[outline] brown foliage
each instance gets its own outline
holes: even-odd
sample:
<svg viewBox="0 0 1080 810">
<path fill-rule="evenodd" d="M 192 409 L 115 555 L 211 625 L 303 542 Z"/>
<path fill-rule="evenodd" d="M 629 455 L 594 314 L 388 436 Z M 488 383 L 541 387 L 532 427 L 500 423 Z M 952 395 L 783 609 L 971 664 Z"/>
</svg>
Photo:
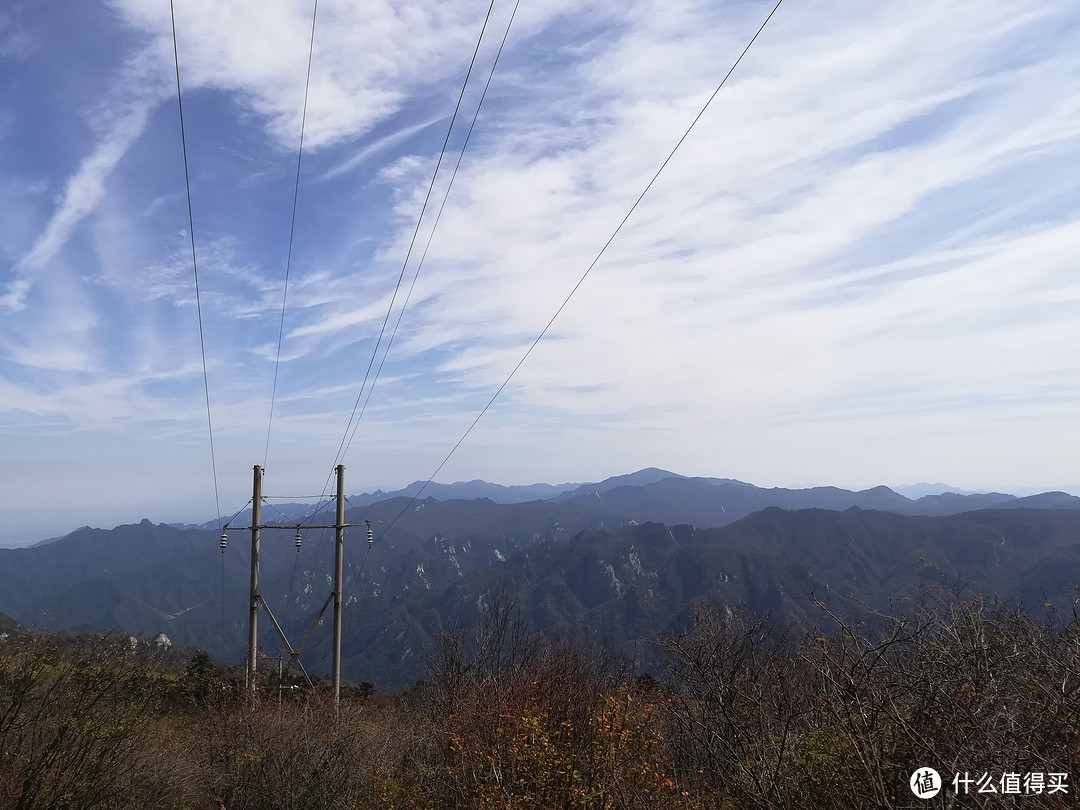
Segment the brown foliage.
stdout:
<svg viewBox="0 0 1080 810">
<path fill-rule="evenodd" d="M 944 778 L 943 807 L 1008 807 L 1021 798 L 999 793 L 1004 774 L 1067 773 L 1068 792 L 1025 796 L 1026 807 L 1064 808 L 1074 805 L 1080 764 L 1080 622 L 1040 622 L 1015 607 L 992 605 L 958 591 L 926 591 L 916 607 L 876 614 L 872 633 L 864 622 L 849 623 L 821 608 L 834 631 L 815 630 L 796 647 L 763 618 L 710 605 L 698 605 L 692 630 L 660 641 L 672 660 L 675 691 L 670 703 L 669 740 L 678 776 L 711 806 L 789 808 L 886 808 L 929 806 L 912 794 L 907 784 L 916 768 L 934 767 Z M 976 778 L 989 773 L 998 785 L 998 794 L 955 791 L 952 776 L 966 773 Z"/>
<path fill-rule="evenodd" d="M 170 672 L 108 639 L 73 648 L 45 635 L 0 643 L 0 808 L 215 808 L 219 796 L 230 810 L 290 808 L 641 808 L 781 808 L 1032 807 L 1052 810 L 1074 806 L 1080 785 L 1080 621 L 1050 618 L 1040 621 L 1015 608 L 988 603 L 957 591 L 926 593 L 917 605 L 873 616 L 873 629 L 821 611 L 830 628 L 801 638 L 749 612 L 704 604 L 694 607 L 691 628 L 658 641 L 670 664 L 666 682 L 637 676 L 621 665 L 591 656 L 576 644 L 548 641 L 529 631 L 506 598 L 494 599 L 476 631 L 447 634 L 432 662 L 430 680 L 402 696 L 348 694 L 339 707 L 319 690 L 280 694 L 274 682 L 259 683 L 256 698 L 245 695 L 204 655 L 182 673 Z M 1068 792 L 1017 797 L 953 791 L 952 774 L 1065 773 Z M 926 803 L 912 796 L 907 781 L 916 767 L 935 767 L 947 780 L 942 796 Z"/>
<path fill-rule="evenodd" d="M 570 644 L 546 641 L 528 631 L 509 600 L 496 598 L 470 644 L 462 633 L 445 636 L 433 673 L 433 688 L 426 708 L 432 727 L 440 729 L 444 756 L 430 787 L 441 806 L 477 808 L 664 808 L 690 805 L 672 777 L 664 739 L 662 722 L 651 695 L 631 684 L 626 672 L 589 659 L 580 648 Z"/>
<path fill-rule="evenodd" d="M 185 778 L 164 755 L 170 736 L 159 732 L 154 709 L 164 698 L 169 685 L 151 663 L 136 661 L 130 649 L 110 638 L 102 639 L 87 647 L 69 645 L 61 651 L 57 638 L 41 634 L 0 645 L 0 807 L 27 810 L 34 808 L 115 808 L 150 804 L 167 808 L 170 800 L 159 801 L 158 790 L 177 797 L 185 793 Z"/>
</svg>

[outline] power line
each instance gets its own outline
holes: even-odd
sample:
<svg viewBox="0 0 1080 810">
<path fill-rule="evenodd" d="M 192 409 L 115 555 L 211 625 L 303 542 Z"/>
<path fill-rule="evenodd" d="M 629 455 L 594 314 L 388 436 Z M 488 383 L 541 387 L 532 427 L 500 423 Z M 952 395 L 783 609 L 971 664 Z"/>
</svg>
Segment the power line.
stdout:
<svg viewBox="0 0 1080 810">
<path fill-rule="evenodd" d="M 511 14 L 476 108 L 473 115 L 464 141 L 445 191 L 433 225 L 427 239 L 423 253 L 417 266 L 409 289 L 402 307 L 399 311 L 398 316 L 374 378 L 368 390 L 367 396 L 352 428 L 352 432 L 341 456 L 347 453 L 364 414 L 387 357 L 416 284 L 417 279 L 429 252 L 434 235 L 446 206 L 448 198 L 472 135 L 479 114 L 485 100 L 519 6 L 521 0 L 516 0 L 514 8 Z"/>
<path fill-rule="evenodd" d="M 437 162 L 428 187 L 399 275 L 397 282 L 359 391 L 332 465 L 322 490 L 325 497 L 335 470 L 349 444 L 354 422 L 384 336 L 410 259 L 417 240 L 418 234 L 432 194 L 462 102 L 470 80 L 485 33 L 491 18 L 495 0 L 491 0 L 466 73 Z M 320 549 L 317 544 L 313 570 L 318 566 Z"/>
<path fill-rule="evenodd" d="M 623 228 L 641 202 L 705 113 L 718 94 L 781 5 L 784 0 L 779 0 L 775 5 L 672 149 L 635 200 L 626 214 L 544 327 L 484 407 L 427 480 L 410 500 L 379 535 L 380 540 L 416 501 L 465 440 L 528 358 Z"/>
<path fill-rule="evenodd" d="M 208 431 L 215 501 L 215 517 L 221 533 L 221 512 L 214 443 L 203 324 L 197 262 L 197 254 L 194 233 L 192 201 L 183 111 L 178 49 L 175 19 L 174 2 L 170 0 L 170 15 L 174 56 L 177 102 L 179 118 L 185 183 L 191 254 L 196 300 Z M 224 554 L 221 560 L 221 576 L 219 652 L 224 657 L 225 610 L 224 597 L 225 569 Z"/>
<path fill-rule="evenodd" d="M 274 371 L 274 377 L 269 414 L 264 462 L 265 468 L 268 457 L 279 370 L 287 296 L 294 242 L 299 187 L 309 93 L 318 0 L 314 0 L 309 45 L 309 49 L 301 123 L 301 127 L 290 225 L 285 278 L 283 293 Z"/>
<path fill-rule="evenodd" d="M 393 294 L 359 392 L 341 441 L 324 488 L 325 491 L 333 474 L 333 470 L 341 460 L 359 406 L 395 303 L 425 214 L 434 188 L 461 105 L 465 93 L 496 1 L 491 0 L 454 109 L 435 169 L 428 187 Z"/>
<path fill-rule="evenodd" d="M 275 364 L 264 457 L 264 469 L 267 464 L 279 371 L 288 288 L 294 241 L 299 187 L 309 93 L 318 1 L 314 0 L 309 48 L 301 122 L 301 127 L 291 215 L 284 286 L 282 300 Z"/>
<path fill-rule="evenodd" d="M 288 289 L 293 252 L 298 204 L 298 196 L 306 126 L 306 115 L 308 106 L 318 5 L 318 0 L 314 0 L 309 41 L 309 49 L 305 80 L 305 85 L 302 109 L 300 134 L 296 167 L 285 273 L 272 389 L 265 446 L 263 468 L 267 468 L 279 372 Z M 290 578 L 290 586 L 283 620 L 287 621 L 291 595 L 294 589 L 299 555 L 297 553 Z"/>
<path fill-rule="evenodd" d="M 220 517 L 221 513 L 215 454 L 204 334 L 198 273 L 196 246 L 194 232 L 191 193 L 182 102 L 181 84 L 174 7 L 173 0 L 170 0 L 170 8 L 177 96 L 186 193 L 191 254 L 196 298 L 207 419 L 215 498 L 215 514 L 220 532 Z"/>
</svg>

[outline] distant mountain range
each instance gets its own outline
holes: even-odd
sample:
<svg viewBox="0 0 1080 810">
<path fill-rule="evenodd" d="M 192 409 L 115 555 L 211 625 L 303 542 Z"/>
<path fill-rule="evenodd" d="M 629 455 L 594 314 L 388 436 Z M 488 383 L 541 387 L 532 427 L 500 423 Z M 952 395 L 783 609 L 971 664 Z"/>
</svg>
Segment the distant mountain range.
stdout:
<svg viewBox="0 0 1080 810">
<path fill-rule="evenodd" d="M 480 481 L 428 487 L 416 500 L 419 484 L 399 492 L 349 497 L 348 522 L 370 521 L 379 540 L 369 551 L 363 530 L 346 533 L 345 677 L 385 686 L 408 684 L 421 675 L 432 639 L 457 622 L 472 622 L 494 588 L 515 599 L 532 624 L 546 632 L 605 642 L 640 660 L 654 634 L 677 623 L 692 598 L 741 603 L 802 625 L 815 619 L 815 600 L 852 615 L 929 584 L 971 579 L 975 588 L 1007 598 L 1071 606 L 1080 576 L 1080 498 L 1057 492 L 1022 498 L 1000 493 L 938 493 L 911 499 L 883 486 L 857 492 L 830 487 L 800 489 L 762 488 L 730 479 L 684 477 L 649 468 L 596 483 L 506 488 Z M 248 581 L 248 532 L 233 530 L 227 552 L 218 552 L 217 527 L 188 529 L 145 521 L 109 530 L 85 528 L 42 546 L 0 550 L 0 611 L 27 625 L 117 631 L 146 635 L 164 632 L 177 644 L 197 645 L 233 661 L 243 655 Z M 291 531 L 263 531 L 261 592 L 289 633 L 299 638 L 328 594 L 333 532 L 304 530 L 304 548 L 294 551 Z M 329 622 L 325 619 L 315 631 L 304 662 L 317 673 L 328 668 Z M 281 509 L 283 524 L 300 522 L 309 506 Z M 259 634 L 266 653 L 277 650 L 276 636 Z"/>
<path fill-rule="evenodd" d="M 361 507 L 398 498 L 416 498 L 420 496 L 438 501 L 487 499 L 499 504 L 513 504 L 544 500 L 557 500 L 598 491 L 604 492 L 621 485 L 645 485 L 671 477 L 684 478 L 678 474 L 656 468 L 647 468 L 634 473 L 612 477 L 598 483 L 569 483 L 553 485 L 543 483 L 506 486 L 479 480 L 442 484 L 435 482 L 416 481 L 399 490 L 365 492 L 346 497 L 350 506 Z M 274 504 L 274 512 L 295 520 L 301 520 L 310 516 L 316 507 L 300 503 Z M 199 524 L 173 524 L 183 528 L 217 528 L 218 520 L 212 520 Z M 250 509 L 239 513 L 231 522 L 235 525 L 250 518 Z M 333 509 L 323 504 L 321 509 Z"/>
<path fill-rule="evenodd" d="M 684 476 L 667 470 L 651 467 L 628 474 L 611 477 L 596 483 L 537 484 L 505 486 L 480 480 L 447 484 L 417 481 L 399 490 L 366 492 L 348 496 L 348 505 L 359 508 L 400 498 L 442 501 L 487 499 L 497 504 L 516 504 L 537 501 L 569 501 L 582 496 L 607 494 L 616 489 L 647 487 L 674 479 L 693 483 L 711 505 L 699 522 L 703 525 L 722 525 L 766 506 L 786 508 L 847 508 L 854 506 L 883 509 L 903 514 L 952 514 L 984 508 L 1080 508 L 1080 499 L 1062 492 L 1051 492 L 1024 497 L 1003 493 L 953 490 L 943 483 L 903 486 L 904 494 L 883 486 L 857 492 L 831 487 L 815 487 L 799 489 L 763 488 L 734 479 Z M 289 520 L 301 522 L 310 517 L 316 507 L 302 503 L 275 503 L 272 512 L 285 522 Z M 672 504 L 677 521 L 686 519 L 684 493 L 680 490 Z M 181 528 L 217 529 L 217 519 L 198 524 L 171 524 Z M 232 525 L 248 525 L 251 510 L 245 510 L 232 518 Z M 324 504 L 321 509 L 332 512 L 333 507 Z"/>
</svg>

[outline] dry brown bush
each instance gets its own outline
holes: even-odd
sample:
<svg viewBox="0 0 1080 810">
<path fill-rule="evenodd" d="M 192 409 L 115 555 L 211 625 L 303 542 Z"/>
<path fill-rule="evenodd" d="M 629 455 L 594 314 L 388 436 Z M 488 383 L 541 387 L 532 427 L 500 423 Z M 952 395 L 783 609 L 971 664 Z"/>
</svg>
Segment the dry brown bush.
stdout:
<svg viewBox="0 0 1080 810">
<path fill-rule="evenodd" d="M 204 656 L 181 674 L 138 659 L 109 639 L 74 648 L 43 634 L 0 645 L 0 808 L 214 808 L 220 796 L 229 810 L 419 808 L 714 808 L 718 810 L 924 807 L 1061 809 L 1076 806 L 1080 778 L 1080 624 L 1075 617 L 1035 619 L 1028 613 L 956 591 L 927 591 L 916 605 L 876 614 L 870 624 L 846 622 L 822 608 L 824 630 L 800 637 L 744 610 L 696 605 L 689 630 L 659 640 L 670 661 L 669 679 L 644 679 L 571 643 L 548 641 L 529 631 L 507 599 L 495 599 L 478 630 L 448 634 L 433 661 L 429 681 L 401 696 L 346 694 L 339 706 L 317 689 L 281 699 L 274 683 L 259 681 L 254 698 L 237 688 Z M 943 774 L 1066 773 L 1069 792 L 1022 797 L 955 794 L 950 783 L 939 799 L 924 803 L 909 793 L 908 780 L 915 767 L 933 767 Z"/>
<path fill-rule="evenodd" d="M 156 713 L 171 687 L 169 679 L 150 662 L 136 660 L 130 648 L 109 637 L 87 644 L 74 644 L 46 634 L 36 634 L 0 645 L 0 808 L 27 810 L 39 808 L 122 808 L 151 805 L 169 808 L 173 797 L 183 797 L 188 790 L 187 775 L 173 767 L 165 752 L 170 735 L 158 733 Z"/>
</svg>

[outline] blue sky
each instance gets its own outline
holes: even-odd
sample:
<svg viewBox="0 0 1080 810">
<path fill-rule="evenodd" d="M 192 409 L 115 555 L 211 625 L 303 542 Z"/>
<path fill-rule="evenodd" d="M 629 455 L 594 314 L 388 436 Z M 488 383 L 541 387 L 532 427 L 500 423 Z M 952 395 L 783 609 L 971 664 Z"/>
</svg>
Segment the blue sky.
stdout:
<svg viewBox="0 0 1080 810">
<path fill-rule="evenodd" d="M 1080 11 L 1069 0 L 945 0 L 933 3 L 786 2 L 547 335 L 437 479 L 519 483 L 594 480 L 650 465 L 783 487 L 822 483 L 851 487 L 944 480 L 959 487 L 1013 491 L 1077 486 L 1080 379 L 1080 174 Z M 1 542 L 138 519 L 205 520 L 215 512 L 168 8 L 162 0 L 13 0 L 0 11 L 0 488 Z M 269 454 L 266 445 L 304 93 L 312 4 L 290 0 L 175 0 L 206 354 L 221 509 L 229 515 L 249 498 L 251 465 L 265 461 L 269 494 L 319 494 L 333 463 L 390 302 L 487 6 L 484 2 L 319 2 L 288 296 Z M 349 491 L 400 486 L 432 473 L 562 302 L 769 11 L 771 2 L 524 0 L 383 370 L 345 458 Z M 444 167 L 452 166 L 514 4 L 497 0 Z M 407 290 L 433 222 L 429 213 L 405 276 Z M 445 170 L 434 185 L 437 204 L 450 176 Z"/>
</svg>

